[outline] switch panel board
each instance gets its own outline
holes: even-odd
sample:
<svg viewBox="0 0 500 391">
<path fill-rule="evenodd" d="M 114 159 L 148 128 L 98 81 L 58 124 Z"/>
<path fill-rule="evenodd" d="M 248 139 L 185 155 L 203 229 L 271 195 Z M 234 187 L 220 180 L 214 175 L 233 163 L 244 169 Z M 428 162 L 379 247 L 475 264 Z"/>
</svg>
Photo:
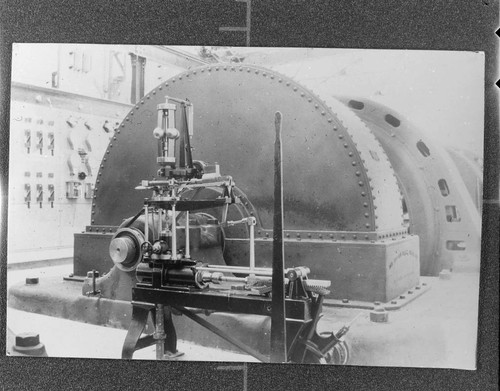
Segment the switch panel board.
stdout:
<svg viewBox="0 0 500 391">
<path fill-rule="evenodd" d="M 73 235 L 84 230 L 91 220 L 91 207 L 98 168 L 106 148 L 116 128 L 133 105 L 147 92 L 163 81 L 186 69 L 203 65 L 205 61 L 178 48 L 159 46 L 69 44 L 39 44 L 15 43 L 12 50 L 12 78 L 11 91 L 8 247 L 8 262 L 17 262 L 72 257 Z"/>
<path fill-rule="evenodd" d="M 93 192 L 100 163 L 109 141 L 113 138 L 115 129 L 129 110 L 130 105 L 96 99 L 13 82 L 12 89 L 10 138 L 9 207 L 9 219 L 8 240 L 9 262 L 23 262 L 36 260 L 72 257 L 74 233 L 82 231 L 89 222 Z"/>
</svg>

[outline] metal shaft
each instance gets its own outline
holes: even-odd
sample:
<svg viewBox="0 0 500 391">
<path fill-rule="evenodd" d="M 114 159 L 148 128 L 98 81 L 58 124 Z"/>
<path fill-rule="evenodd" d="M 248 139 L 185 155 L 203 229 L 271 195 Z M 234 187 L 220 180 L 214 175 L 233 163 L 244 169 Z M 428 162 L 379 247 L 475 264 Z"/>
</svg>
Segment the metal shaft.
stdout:
<svg viewBox="0 0 500 391">
<path fill-rule="evenodd" d="M 185 258 L 190 258 L 190 241 L 189 222 L 189 211 L 186 211 L 185 216 L 186 220 L 185 227 Z"/>
<path fill-rule="evenodd" d="M 280 112 L 276 112 L 275 117 L 275 129 L 276 133 L 274 163 L 274 213 L 273 236 L 273 253 L 272 294 L 271 335 L 271 362 L 287 362 L 286 336 L 285 296 L 284 283 L 284 256 L 283 233 L 283 202 L 282 159 L 281 128 L 282 116 Z"/>
<path fill-rule="evenodd" d="M 145 231 L 144 233 L 145 237 L 145 241 L 148 242 L 149 240 L 148 236 L 149 234 L 149 224 L 148 207 L 147 200 L 145 200 L 144 210 L 145 218 Z"/>
<path fill-rule="evenodd" d="M 164 342 L 166 337 L 164 327 L 164 306 L 159 303 L 156 307 L 156 315 L 155 319 L 156 323 L 154 338 L 156 341 L 156 359 L 161 360 L 164 358 Z"/>
<path fill-rule="evenodd" d="M 202 271 L 229 273 L 250 274 L 251 272 L 250 268 L 246 267 L 215 265 L 208 265 L 206 266 L 201 266 L 197 267 L 197 270 Z M 255 275 L 268 276 L 272 276 L 272 269 L 268 268 L 254 268 L 253 272 Z"/>
<path fill-rule="evenodd" d="M 176 221 L 176 213 L 175 202 L 172 206 L 172 217 L 171 215 L 172 221 L 172 237 L 171 235 L 172 241 L 172 260 L 177 260 L 177 242 Z"/>
<path fill-rule="evenodd" d="M 255 248 L 254 229 L 254 225 L 250 223 L 250 250 L 249 248 L 250 255 L 250 275 L 251 277 L 255 277 Z"/>
</svg>

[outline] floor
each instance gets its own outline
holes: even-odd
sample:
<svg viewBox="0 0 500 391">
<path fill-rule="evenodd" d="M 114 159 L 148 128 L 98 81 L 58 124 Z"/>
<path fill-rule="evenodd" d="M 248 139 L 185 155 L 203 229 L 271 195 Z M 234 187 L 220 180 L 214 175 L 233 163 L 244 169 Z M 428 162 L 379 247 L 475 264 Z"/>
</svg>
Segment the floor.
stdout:
<svg viewBox="0 0 500 391">
<path fill-rule="evenodd" d="M 324 307 L 324 315 L 318 327 L 320 331 L 335 331 L 358 316 L 346 337 L 350 350 L 350 365 L 429 367 L 475 369 L 475 351 L 476 347 L 479 285 L 479 274 L 477 270 L 467 266 L 456 268 L 449 280 L 427 277 L 423 279 L 431 288 L 412 302 L 397 311 L 388 311 L 389 319 L 387 323 L 370 322 L 370 311 L 351 308 Z M 30 331 L 39 333 L 41 341 L 45 344 L 48 355 L 54 357 L 120 358 L 126 330 L 98 326 L 7 308 L 7 326 L 15 334 Z M 203 361 L 256 362 L 253 357 L 235 352 L 216 349 L 185 341 L 179 341 L 178 349 L 184 353 L 179 360 Z M 71 262 L 44 267 L 25 269 L 17 267 L 8 270 L 7 285 L 23 284 L 26 277 L 38 277 L 67 276 L 72 270 Z M 133 357 L 139 359 L 155 359 L 155 348 L 151 347 L 137 352 Z"/>
<path fill-rule="evenodd" d="M 48 356 L 55 357 L 100 358 L 117 359 L 121 357 L 121 352 L 127 331 L 119 329 L 98 326 L 37 314 L 7 308 L 7 327 L 15 334 L 27 332 L 35 332 L 39 334 L 40 340 L 45 346 Z M 185 354 L 177 360 L 202 361 L 224 361 L 257 362 L 257 360 L 250 356 L 229 351 L 223 351 L 206 347 L 183 341 L 179 341 L 177 349 Z M 61 265 L 38 268 L 8 270 L 7 287 L 24 282 L 27 277 L 38 277 L 67 276 L 72 272 L 73 268 L 72 262 Z M 134 359 L 150 359 L 154 360 L 156 356 L 155 346 L 137 351 L 134 355 Z M 8 345 L 7 354 L 10 350 Z"/>
</svg>

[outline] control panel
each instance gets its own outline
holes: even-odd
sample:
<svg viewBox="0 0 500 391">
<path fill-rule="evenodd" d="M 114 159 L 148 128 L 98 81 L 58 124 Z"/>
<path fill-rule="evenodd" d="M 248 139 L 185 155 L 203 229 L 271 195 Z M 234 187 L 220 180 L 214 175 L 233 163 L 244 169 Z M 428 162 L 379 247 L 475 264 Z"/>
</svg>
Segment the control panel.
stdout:
<svg viewBox="0 0 500 391">
<path fill-rule="evenodd" d="M 203 61 L 178 49 L 159 46 L 69 44 L 39 44 L 15 43 L 12 52 L 11 119 L 10 132 L 8 262 L 18 262 L 69 257 L 73 255 L 73 234 L 82 230 L 89 223 L 95 182 L 102 156 L 116 128 L 135 102 L 145 93 L 163 81 L 187 68 L 203 65 Z"/>
<path fill-rule="evenodd" d="M 9 227 L 8 234 L 9 262 L 23 262 L 40 259 L 72 257 L 73 235 L 89 223 L 94 186 L 99 165 L 108 144 L 121 120 L 131 108 L 127 105 L 85 97 L 78 98 L 62 92 L 13 83 L 11 108 L 9 196 Z"/>
</svg>

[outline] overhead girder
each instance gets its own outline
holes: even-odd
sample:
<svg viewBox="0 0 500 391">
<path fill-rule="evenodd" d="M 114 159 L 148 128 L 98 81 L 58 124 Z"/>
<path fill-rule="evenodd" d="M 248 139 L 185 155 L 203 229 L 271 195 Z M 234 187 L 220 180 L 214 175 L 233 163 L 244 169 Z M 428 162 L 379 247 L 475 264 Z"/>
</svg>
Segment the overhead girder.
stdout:
<svg viewBox="0 0 500 391">
<path fill-rule="evenodd" d="M 232 176 L 236 184 L 248 198 L 249 213 L 255 212 L 260 218 L 260 228 L 272 228 L 273 165 L 273 115 L 278 110 L 283 113 L 283 158 L 285 229 L 321 231 L 404 233 L 404 227 L 400 193 L 394 173 L 383 149 L 368 127 L 341 103 L 329 96 L 318 97 L 303 86 L 284 76 L 259 67 L 218 64 L 187 71 L 161 84 L 144 97 L 129 113 L 117 130 L 107 149 L 98 174 L 92 211 L 92 225 L 119 225 L 124 217 L 134 214 L 141 206 L 146 193 L 133 189 L 141 180 L 154 177 L 157 169 L 155 152 L 157 148 L 152 132 L 156 125 L 157 105 L 165 102 L 165 95 L 190 100 L 194 106 L 194 135 L 192 141 L 194 159 L 219 163 L 223 174 Z"/>
<path fill-rule="evenodd" d="M 435 275 L 445 268 L 453 268 L 453 260 L 462 259 L 472 263 L 479 260 L 480 242 L 480 215 L 470 194 L 473 190 L 468 191 L 455 163 L 444 149 L 429 139 L 402 115 L 381 104 L 368 99 L 343 97 L 340 100 L 361 118 L 374 133 L 386 152 L 395 170 L 409 215 L 410 232 L 420 237 L 421 270 L 422 275 Z M 471 172 L 469 182 L 479 181 L 477 167 L 474 171 L 469 167 Z"/>
</svg>

